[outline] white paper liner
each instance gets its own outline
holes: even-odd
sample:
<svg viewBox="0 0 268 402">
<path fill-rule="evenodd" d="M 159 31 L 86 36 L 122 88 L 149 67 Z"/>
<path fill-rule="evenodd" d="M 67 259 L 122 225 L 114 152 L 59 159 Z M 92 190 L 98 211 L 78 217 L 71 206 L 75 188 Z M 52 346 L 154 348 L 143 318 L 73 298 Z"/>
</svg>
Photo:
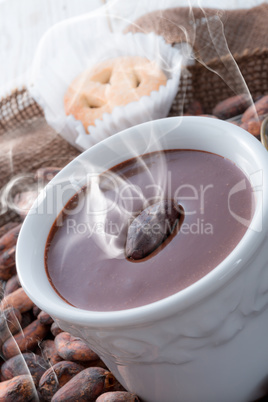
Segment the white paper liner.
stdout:
<svg viewBox="0 0 268 402">
<path fill-rule="evenodd" d="M 92 32 L 89 23 L 84 27 L 80 24 L 79 29 L 74 31 L 74 26 L 70 25 L 62 26 L 60 30 L 51 31 L 45 37 L 40 44 L 34 61 L 32 79 L 29 89 L 33 97 L 43 108 L 47 122 L 70 143 L 80 150 L 85 150 L 103 139 L 131 126 L 150 120 L 166 117 L 178 90 L 181 68 L 183 61 L 182 53 L 177 49 L 173 48 L 165 42 L 163 38 L 152 33 L 148 34 L 112 34 L 107 32 L 96 38 Z M 160 87 L 158 91 L 153 91 L 149 96 L 145 96 L 124 106 L 116 106 L 110 114 L 104 114 L 102 120 L 95 120 L 95 126 L 89 126 L 87 135 L 81 122 L 75 119 L 72 115 L 66 116 L 64 109 L 63 98 L 68 87 L 75 77 L 98 62 L 121 56 L 141 56 L 153 61 L 164 71 L 167 77 L 167 84 Z"/>
</svg>

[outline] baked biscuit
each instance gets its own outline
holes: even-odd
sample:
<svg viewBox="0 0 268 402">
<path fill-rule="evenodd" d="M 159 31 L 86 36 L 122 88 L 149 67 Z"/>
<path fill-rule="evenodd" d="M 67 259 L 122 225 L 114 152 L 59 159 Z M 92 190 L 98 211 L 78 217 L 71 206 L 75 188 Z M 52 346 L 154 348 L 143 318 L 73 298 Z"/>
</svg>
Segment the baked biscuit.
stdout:
<svg viewBox="0 0 268 402">
<path fill-rule="evenodd" d="M 127 56 L 108 60 L 97 64 L 92 68 L 81 73 L 70 85 L 64 97 L 64 104 L 66 115 L 73 115 L 76 119 L 81 121 L 87 133 L 89 126 L 95 125 L 95 120 L 102 119 L 103 113 L 111 113 L 116 106 L 122 106 L 135 101 L 138 101 L 141 97 L 150 95 L 152 91 L 157 91 L 161 85 L 165 85 L 167 80 L 163 71 L 153 62 L 145 58 L 137 56 L 133 57 Z"/>
</svg>

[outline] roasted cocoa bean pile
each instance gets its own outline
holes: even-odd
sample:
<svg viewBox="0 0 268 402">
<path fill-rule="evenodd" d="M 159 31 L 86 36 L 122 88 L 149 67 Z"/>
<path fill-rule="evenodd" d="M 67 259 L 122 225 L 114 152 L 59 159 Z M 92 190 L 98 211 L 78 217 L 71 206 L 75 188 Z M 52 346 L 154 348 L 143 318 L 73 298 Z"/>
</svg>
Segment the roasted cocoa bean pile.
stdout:
<svg viewBox="0 0 268 402">
<path fill-rule="evenodd" d="M 211 115 L 205 115 L 202 105 L 198 100 L 194 100 L 188 107 L 184 114 L 186 116 L 205 116 L 224 120 L 228 120 L 232 123 L 241 127 L 259 139 L 260 139 L 260 133 L 262 121 L 268 114 L 268 95 L 257 97 L 259 98 L 253 100 L 254 104 L 252 102 L 249 96 L 245 94 L 237 95 L 224 100 L 216 105 L 213 110 Z"/>
<path fill-rule="evenodd" d="M 16 271 L 15 258 L 16 243 L 22 223 L 10 222 L 0 228 L 0 279 L 3 285 L 2 296 L 0 307 L 0 344 L 1 352 L 0 365 L 1 369 L 0 386 L 0 401 L 14 402 L 27 401 L 51 401 L 55 402 L 64 401 L 81 401 L 114 402 L 124 401 L 131 402 L 139 402 L 138 396 L 126 391 L 116 379 L 96 353 L 82 340 L 62 331 L 54 320 L 45 312 L 40 310 L 29 298 L 21 287 Z M 36 178 L 48 182 L 60 169 L 54 168 L 39 169 L 36 174 Z M 18 195 L 22 212 L 20 215 L 22 219 L 26 216 L 27 210 L 31 206 L 28 198 L 22 193 Z"/>
</svg>

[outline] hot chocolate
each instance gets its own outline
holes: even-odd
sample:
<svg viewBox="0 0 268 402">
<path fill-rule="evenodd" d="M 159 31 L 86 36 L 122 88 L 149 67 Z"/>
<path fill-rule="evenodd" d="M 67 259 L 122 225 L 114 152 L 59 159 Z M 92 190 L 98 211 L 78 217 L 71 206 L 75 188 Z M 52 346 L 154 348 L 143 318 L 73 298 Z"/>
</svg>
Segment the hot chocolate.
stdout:
<svg viewBox="0 0 268 402">
<path fill-rule="evenodd" d="M 231 253 L 246 232 L 254 212 L 254 200 L 250 182 L 243 172 L 232 162 L 218 155 L 200 151 L 186 150 L 171 150 L 162 152 L 155 152 L 135 158 L 116 166 L 97 178 L 91 178 L 88 185 L 70 200 L 51 229 L 47 242 L 45 258 L 47 274 L 51 284 L 61 297 L 69 303 L 79 308 L 97 311 L 121 310 L 145 305 L 169 296 L 187 287 L 200 279 L 212 270 Z M 143 240 L 136 243 L 129 243 L 130 238 L 135 240 L 137 229 L 146 239 L 146 254 L 142 248 Z M 155 242 L 151 248 L 148 242 L 150 238 Z"/>
</svg>

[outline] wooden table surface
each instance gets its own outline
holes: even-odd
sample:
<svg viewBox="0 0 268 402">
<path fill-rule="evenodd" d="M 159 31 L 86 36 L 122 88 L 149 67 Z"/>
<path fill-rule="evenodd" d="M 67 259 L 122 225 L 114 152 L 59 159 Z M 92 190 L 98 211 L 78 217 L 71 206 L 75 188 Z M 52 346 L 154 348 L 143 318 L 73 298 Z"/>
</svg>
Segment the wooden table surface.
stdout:
<svg viewBox="0 0 268 402">
<path fill-rule="evenodd" d="M 26 84 L 35 50 L 40 39 L 47 29 L 56 23 L 65 19 L 87 13 L 102 7 L 106 3 L 109 7 L 109 11 L 122 17 L 117 22 L 117 26 L 112 27 L 113 30 L 120 30 L 126 26 L 130 20 L 134 20 L 141 15 L 154 9 L 160 9 L 177 6 L 189 6 L 189 0 L 78 0 L 0 0 L 0 98 L 10 93 L 14 88 L 22 86 Z M 261 3 L 262 0 L 226 0 L 220 3 L 220 7 L 227 8 L 251 7 Z M 215 0 L 190 0 L 190 3 L 194 6 L 202 3 L 202 6 L 219 7 L 219 3 Z"/>
</svg>

